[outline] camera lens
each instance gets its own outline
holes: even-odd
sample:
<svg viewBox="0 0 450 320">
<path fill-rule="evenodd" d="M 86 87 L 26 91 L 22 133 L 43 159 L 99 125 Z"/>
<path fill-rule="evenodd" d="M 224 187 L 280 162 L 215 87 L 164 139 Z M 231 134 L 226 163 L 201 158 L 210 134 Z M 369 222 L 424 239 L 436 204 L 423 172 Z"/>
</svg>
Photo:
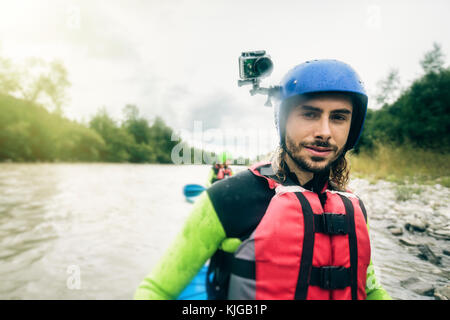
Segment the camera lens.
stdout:
<svg viewBox="0 0 450 320">
<path fill-rule="evenodd" d="M 273 68 L 273 64 L 269 57 L 261 57 L 256 60 L 254 64 L 254 68 L 259 77 L 260 76 L 261 76 L 270 74 Z"/>
</svg>

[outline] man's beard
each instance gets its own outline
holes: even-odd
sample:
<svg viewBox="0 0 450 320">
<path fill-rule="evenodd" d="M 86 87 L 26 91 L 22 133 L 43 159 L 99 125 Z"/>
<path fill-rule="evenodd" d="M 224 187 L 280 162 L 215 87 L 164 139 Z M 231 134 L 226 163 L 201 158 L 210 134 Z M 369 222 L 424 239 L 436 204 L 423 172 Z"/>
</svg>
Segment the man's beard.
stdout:
<svg viewBox="0 0 450 320">
<path fill-rule="evenodd" d="M 312 143 L 301 143 L 297 146 L 290 137 L 286 135 L 285 151 L 297 165 L 303 170 L 317 174 L 329 172 L 333 164 L 339 159 L 343 152 L 343 148 L 337 152 L 337 147 L 329 144 L 329 143 L 317 140 Z M 321 166 L 315 166 L 307 161 L 304 157 L 300 156 L 301 155 L 296 156 L 296 154 L 299 154 L 302 148 L 305 148 L 305 146 L 315 146 L 329 148 L 333 150 L 336 154 L 336 157 L 333 159 L 328 161 L 325 165 Z M 324 157 L 314 156 L 309 157 L 313 163 L 316 163 L 324 161 Z"/>
</svg>

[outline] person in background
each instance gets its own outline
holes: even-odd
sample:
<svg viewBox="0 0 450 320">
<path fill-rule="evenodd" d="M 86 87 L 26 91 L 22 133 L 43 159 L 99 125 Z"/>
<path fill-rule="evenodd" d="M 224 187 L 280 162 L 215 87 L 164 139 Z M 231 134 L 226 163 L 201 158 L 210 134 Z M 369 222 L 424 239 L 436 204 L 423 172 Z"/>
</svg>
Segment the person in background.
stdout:
<svg viewBox="0 0 450 320">
<path fill-rule="evenodd" d="M 217 160 L 213 165 L 209 173 L 208 179 L 205 187 L 209 187 L 214 183 L 223 179 L 225 179 L 232 176 L 233 174 L 232 170 L 230 166 L 232 157 L 230 153 L 226 152 L 222 152 L 222 153 L 218 155 Z"/>
</svg>

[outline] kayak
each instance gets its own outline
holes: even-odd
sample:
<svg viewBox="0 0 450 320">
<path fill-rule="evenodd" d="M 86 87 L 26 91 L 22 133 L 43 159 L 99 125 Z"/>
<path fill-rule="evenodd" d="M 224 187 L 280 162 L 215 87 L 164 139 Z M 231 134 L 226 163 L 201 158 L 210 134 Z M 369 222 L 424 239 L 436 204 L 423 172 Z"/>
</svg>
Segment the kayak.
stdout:
<svg viewBox="0 0 450 320">
<path fill-rule="evenodd" d="M 208 266 L 205 264 L 199 272 L 188 285 L 180 295 L 177 300 L 207 300 L 206 282 L 206 278 Z"/>
</svg>

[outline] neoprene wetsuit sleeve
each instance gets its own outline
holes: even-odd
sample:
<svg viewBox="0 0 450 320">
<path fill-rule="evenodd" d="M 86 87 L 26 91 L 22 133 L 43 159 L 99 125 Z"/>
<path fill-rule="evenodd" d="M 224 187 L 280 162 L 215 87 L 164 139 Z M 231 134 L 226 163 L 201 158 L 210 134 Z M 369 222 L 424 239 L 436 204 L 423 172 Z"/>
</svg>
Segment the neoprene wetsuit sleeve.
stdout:
<svg viewBox="0 0 450 320">
<path fill-rule="evenodd" d="M 162 258 L 151 272 L 141 283 L 135 293 L 134 299 L 149 299 L 153 300 L 176 299 L 178 296 L 198 272 L 204 264 L 214 253 L 218 249 L 225 237 L 225 232 L 220 222 L 209 198 L 205 191 L 196 202 L 181 231 L 167 250 Z"/>
<path fill-rule="evenodd" d="M 393 300 L 390 296 L 385 290 L 379 283 L 376 278 L 373 265 L 371 261 L 367 270 L 366 292 L 367 298 L 366 296 L 366 300 Z"/>
<path fill-rule="evenodd" d="M 211 169 L 208 176 L 206 184 L 206 187 L 209 188 L 212 184 L 213 179 L 215 178 L 215 174 L 213 169 Z"/>
</svg>

